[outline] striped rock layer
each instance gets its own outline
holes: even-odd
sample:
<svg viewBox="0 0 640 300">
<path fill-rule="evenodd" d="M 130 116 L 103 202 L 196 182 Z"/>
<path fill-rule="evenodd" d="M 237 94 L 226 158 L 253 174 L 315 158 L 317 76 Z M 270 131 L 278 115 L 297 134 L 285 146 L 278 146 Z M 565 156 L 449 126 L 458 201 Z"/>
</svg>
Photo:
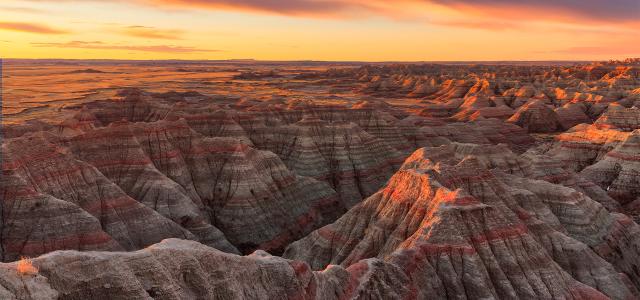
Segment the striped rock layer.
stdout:
<svg viewBox="0 0 640 300">
<path fill-rule="evenodd" d="M 412 253 L 416 261 L 406 261 L 399 257 L 393 263 L 377 259 L 363 260 L 346 268 L 333 265 L 322 271 L 312 271 L 306 263 L 275 257 L 261 251 L 243 257 L 222 252 L 195 242 L 176 239 L 168 239 L 136 252 L 91 252 L 59 251 L 42 256 L 31 261 L 38 273 L 18 273 L 19 263 L 0 263 L 0 277 L 3 283 L 0 287 L 0 296 L 6 299 L 149 299 L 337 299 L 442 299 L 448 297 L 470 298 L 476 296 L 491 298 L 490 290 L 480 295 L 459 293 L 439 288 L 414 263 L 424 264 L 426 258 L 419 253 Z M 566 299 L 608 299 L 605 295 L 568 277 L 554 278 L 554 274 L 547 274 L 548 286 L 556 293 L 542 296 Z"/>
<path fill-rule="evenodd" d="M 59 249 L 94 250 L 136 250 L 171 237 L 196 240 L 213 247 L 233 253 L 250 252 L 258 248 L 278 253 L 290 242 L 335 219 L 346 210 L 329 184 L 291 172 L 279 157 L 270 152 L 257 150 L 233 138 L 213 138 L 205 137 L 191 129 L 185 120 L 134 123 L 123 121 L 113 122 L 108 127 L 87 128 L 68 137 L 42 132 L 7 140 L 3 144 L 3 170 L 2 185 L 4 190 L 2 223 L 7 225 L 1 236 L 5 260 L 15 260 L 21 255 L 33 256 Z M 79 214 L 78 220 L 70 219 L 42 228 L 44 219 L 38 214 L 27 214 L 28 209 L 57 212 L 63 204 L 73 207 L 68 213 Z M 72 224 L 93 223 L 79 231 Z M 68 229 L 49 232 L 61 226 Z"/>
<path fill-rule="evenodd" d="M 640 203 L 640 130 L 635 130 L 621 143 L 611 151 L 607 152 L 603 158 L 594 164 L 587 167 L 581 171 L 582 175 L 594 182 L 607 191 L 609 195 L 624 205 L 629 205 L 635 211 Z"/>
<path fill-rule="evenodd" d="M 353 266 L 366 259 L 375 258 L 397 265 L 405 274 L 419 299 L 434 295 L 438 298 L 575 298 L 572 292 L 588 286 L 594 298 L 601 293 L 614 299 L 638 298 L 637 252 L 640 241 L 640 227 L 627 216 L 608 212 L 602 205 L 576 190 L 547 182 L 507 173 L 496 167 L 501 163 L 495 162 L 496 168 L 488 169 L 491 155 L 465 155 L 472 148 L 459 144 L 458 157 L 442 149 L 426 148 L 416 151 L 383 189 L 353 208 L 337 221 L 290 245 L 285 252 L 285 257 L 307 261 L 313 269 L 322 269 L 329 265 Z"/>
<path fill-rule="evenodd" d="M 131 90 L 121 99 L 114 101 L 100 101 L 87 104 L 85 108 L 92 112 L 99 124 L 107 125 L 125 120 L 132 122 L 178 121 L 183 118 L 191 128 L 204 136 L 235 138 L 248 145 L 276 153 L 290 169 L 298 174 L 311 177 L 329 183 L 338 193 L 343 205 L 349 207 L 379 189 L 399 166 L 404 158 L 414 149 L 395 124 L 398 120 L 388 112 L 380 112 L 363 104 L 350 108 L 342 106 L 318 105 L 305 101 L 295 101 L 288 103 L 253 103 L 249 105 L 228 105 L 223 109 L 210 103 L 210 99 L 193 100 L 189 98 L 168 99 L 138 90 Z"/>
<path fill-rule="evenodd" d="M 599 117 L 594 123 L 595 124 L 601 127 L 610 128 L 615 128 L 624 131 L 632 131 L 636 129 L 640 129 L 640 108 L 634 106 L 630 108 L 619 107 L 615 107 L 611 106 L 608 110 Z"/>
</svg>

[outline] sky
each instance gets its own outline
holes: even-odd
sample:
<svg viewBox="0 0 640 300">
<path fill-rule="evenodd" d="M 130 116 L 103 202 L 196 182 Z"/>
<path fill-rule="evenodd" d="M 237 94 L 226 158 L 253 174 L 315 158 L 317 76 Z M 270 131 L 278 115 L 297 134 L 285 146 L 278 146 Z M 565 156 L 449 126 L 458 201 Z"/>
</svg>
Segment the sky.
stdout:
<svg viewBox="0 0 640 300">
<path fill-rule="evenodd" d="M 367 0 L 0 0 L 0 58 L 139 59 L 238 59 L 283 60 L 373 61 L 480 61 L 503 60 L 602 60 L 640 57 L 640 0 Z"/>
</svg>

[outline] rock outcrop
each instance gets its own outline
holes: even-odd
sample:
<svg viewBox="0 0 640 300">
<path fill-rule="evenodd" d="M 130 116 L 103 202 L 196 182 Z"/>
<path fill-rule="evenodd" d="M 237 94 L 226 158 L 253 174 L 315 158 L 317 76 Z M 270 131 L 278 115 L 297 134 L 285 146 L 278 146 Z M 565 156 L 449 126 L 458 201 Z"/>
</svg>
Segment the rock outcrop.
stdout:
<svg viewBox="0 0 640 300">
<path fill-rule="evenodd" d="M 520 107 L 507 121 L 522 127 L 530 132 L 554 132 L 562 128 L 561 124 L 555 111 L 540 101 L 532 101 Z"/>
<path fill-rule="evenodd" d="M 591 119 L 586 115 L 587 106 L 581 103 L 569 103 L 559 108 L 555 109 L 558 121 L 562 127 L 562 129 L 567 130 L 571 128 L 576 125 L 585 123 L 586 124 L 591 123 Z"/>
<path fill-rule="evenodd" d="M 385 188 L 352 209 L 337 221 L 314 232 L 307 237 L 290 245 L 285 253 L 285 257 L 307 261 L 315 269 L 321 269 L 330 264 L 338 264 L 346 267 L 368 258 L 376 258 L 391 262 L 401 263 L 401 269 L 413 272 L 411 278 L 430 278 L 431 287 L 448 291 L 447 298 L 465 295 L 475 298 L 486 297 L 550 297 L 567 293 L 562 291 L 576 285 L 588 285 L 614 298 L 637 297 L 637 283 L 629 283 L 638 277 L 632 266 L 640 263 L 632 253 L 640 241 L 640 227 L 624 215 L 611 214 L 598 203 L 570 188 L 562 187 L 546 182 L 486 169 L 487 160 L 467 155 L 450 166 L 451 158 L 446 158 L 448 152 L 425 148 L 414 153 Z M 611 252 L 624 253 L 621 258 Z"/>
<path fill-rule="evenodd" d="M 635 130 L 621 143 L 611 151 L 607 152 L 605 156 L 596 163 L 587 167 L 581 171 L 581 174 L 607 191 L 610 196 L 619 201 L 623 205 L 635 202 L 640 202 L 640 130 Z M 638 205 L 636 203 L 632 206 Z"/>
<path fill-rule="evenodd" d="M 575 171 L 579 171 L 603 158 L 608 152 L 612 150 L 629 136 L 629 133 L 619 131 L 610 129 L 601 129 L 596 126 L 583 124 L 574 127 L 570 130 L 555 137 L 555 143 L 548 149 L 547 154 L 561 160 L 569 168 Z"/>
<path fill-rule="evenodd" d="M 596 120 L 595 124 L 601 127 L 608 128 L 615 128 L 624 131 L 632 131 L 636 129 L 640 129 L 640 108 L 636 107 L 629 108 L 610 106 L 611 107 Z"/>
</svg>

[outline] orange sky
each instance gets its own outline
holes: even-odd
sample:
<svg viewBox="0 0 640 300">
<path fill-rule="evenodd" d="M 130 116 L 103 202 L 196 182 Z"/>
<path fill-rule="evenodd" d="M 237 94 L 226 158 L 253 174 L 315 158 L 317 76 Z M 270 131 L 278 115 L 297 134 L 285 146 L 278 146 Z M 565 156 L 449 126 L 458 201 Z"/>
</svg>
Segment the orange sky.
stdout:
<svg viewBox="0 0 640 300">
<path fill-rule="evenodd" d="M 1 0 L 0 5 L 0 56 L 6 58 L 102 58 L 125 59 L 224 59 L 247 58 L 266 60 L 303 60 L 416 61 L 463 60 L 594 60 L 640 56 L 640 1 L 636 0 L 554 0 L 528 0 L 518 1 L 494 0 L 159 0 Z"/>
</svg>

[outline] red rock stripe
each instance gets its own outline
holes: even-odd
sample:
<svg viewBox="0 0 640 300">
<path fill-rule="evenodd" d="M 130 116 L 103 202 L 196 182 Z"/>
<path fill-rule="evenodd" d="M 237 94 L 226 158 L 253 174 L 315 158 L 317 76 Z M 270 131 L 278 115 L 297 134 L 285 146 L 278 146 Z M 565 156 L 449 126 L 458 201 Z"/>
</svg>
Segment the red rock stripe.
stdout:
<svg viewBox="0 0 640 300">
<path fill-rule="evenodd" d="M 612 151 L 608 153 L 607 152 L 607 156 L 620 159 L 627 161 L 640 161 L 640 155 L 629 155 L 613 151 Z"/>
<path fill-rule="evenodd" d="M 65 236 L 60 236 L 37 241 L 27 241 L 25 244 L 23 240 L 5 240 L 5 248 L 7 252 L 19 253 L 27 255 L 36 255 L 55 250 L 70 249 L 76 249 L 74 248 L 69 248 L 68 245 L 93 246 L 107 243 L 113 239 L 109 235 L 102 231 L 89 234 L 87 233 L 77 235 Z"/>
</svg>

